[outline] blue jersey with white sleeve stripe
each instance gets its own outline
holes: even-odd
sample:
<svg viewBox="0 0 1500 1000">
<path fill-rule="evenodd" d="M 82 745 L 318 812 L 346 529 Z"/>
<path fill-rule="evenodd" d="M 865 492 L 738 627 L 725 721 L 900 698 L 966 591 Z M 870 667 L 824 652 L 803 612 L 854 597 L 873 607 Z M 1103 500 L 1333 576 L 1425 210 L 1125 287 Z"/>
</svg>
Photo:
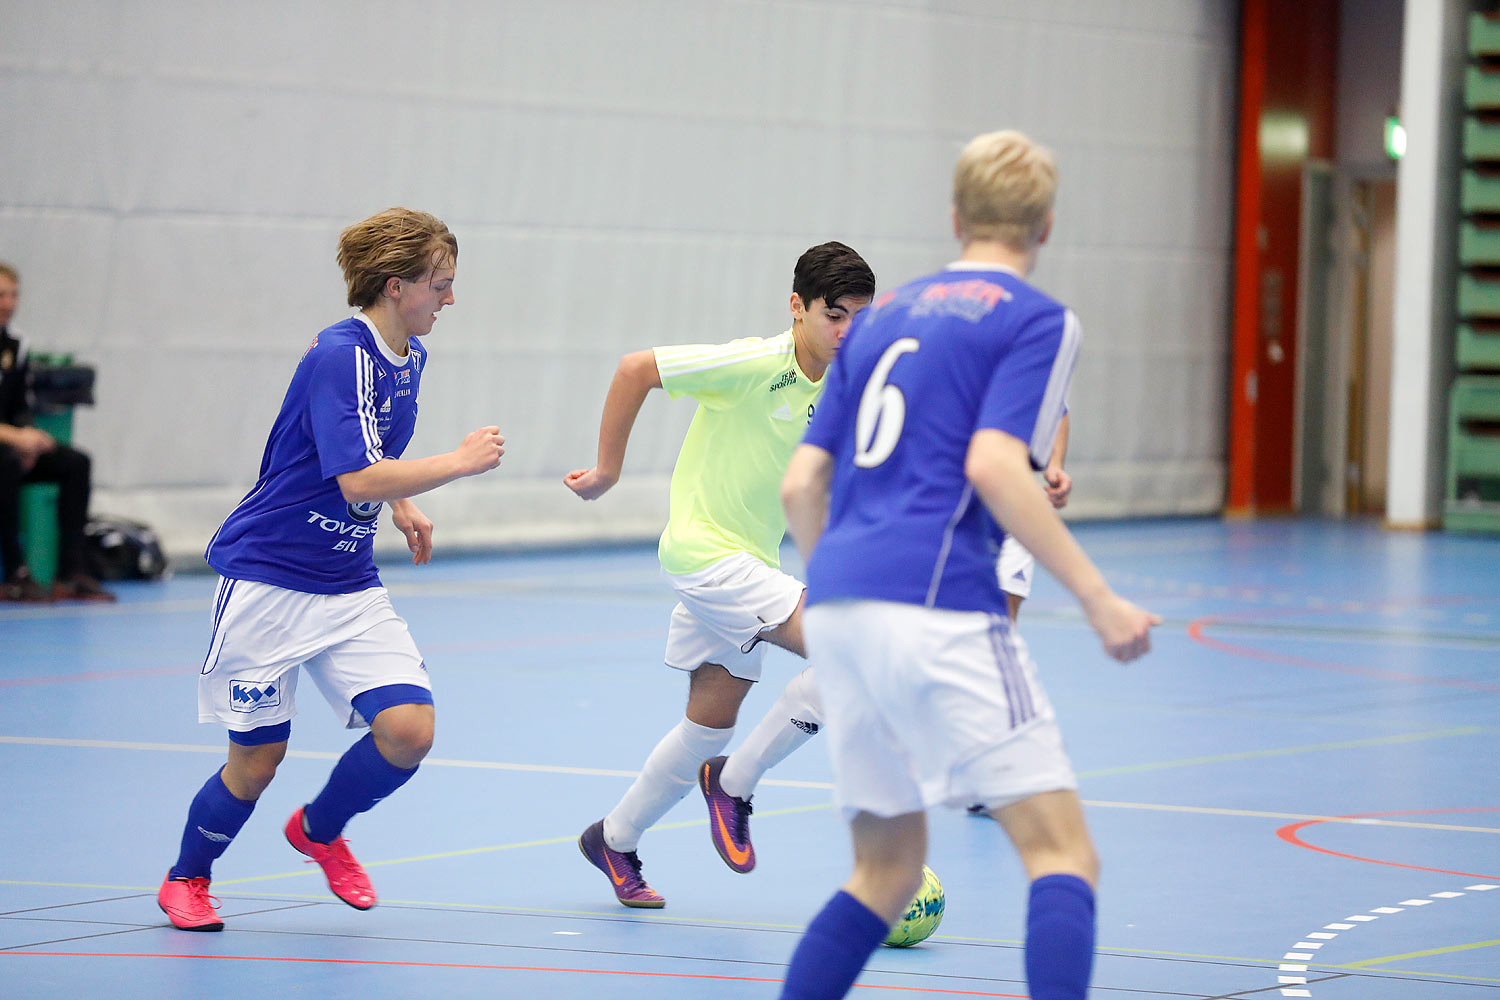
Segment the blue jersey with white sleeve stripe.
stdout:
<svg viewBox="0 0 1500 1000">
<path fill-rule="evenodd" d="M 383 503 L 348 503 L 335 477 L 402 454 L 414 431 L 419 385 L 426 354 L 416 338 L 410 339 L 407 356 L 397 358 L 367 318 L 359 313 L 318 333 L 296 369 L 267 442 L 257 483 L 216 532 L 205 553 L 211 567 L 226 578 L 251 580 L 291 590 L 317 594 L 350 593 L 381 584 L 371 550 Z"/>
<path fill-rule="evenodd" d="M 971 436 L 980 429 L 999 429 L 1027 443 L 1034 467 L 1043 469 L 1052 451 L 1081 334 L 1074 314 L 1005 267 L 960 263 L 885 294 L 856 317 L 827 376 L 828 386 L 803 441 L 828 451 L 834 458 L 828 523 L 807 568 L 807 604 L 841 600 L 885 600 L 954 610 L 1004 613 L 1005 601 L 993 568 L 1002 533 L 964 473 Z"/>
</svg>

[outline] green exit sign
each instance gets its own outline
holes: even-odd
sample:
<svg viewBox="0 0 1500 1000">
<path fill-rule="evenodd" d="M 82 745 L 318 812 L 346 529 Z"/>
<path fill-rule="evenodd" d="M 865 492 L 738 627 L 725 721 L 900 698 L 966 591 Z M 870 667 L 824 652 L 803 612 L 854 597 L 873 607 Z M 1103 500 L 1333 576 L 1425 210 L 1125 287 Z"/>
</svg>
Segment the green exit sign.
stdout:
<svg viewBox="0 0 1500 1000">
<path fill-rule="evenodd" d="M 1400 160 L 1406 149 L 1406 133 L 1397 116 L 1389 116 L 1385 119 L 1384 132 L 1384 146 L 1386 154 L 1391 160 Z"/>
</svg>

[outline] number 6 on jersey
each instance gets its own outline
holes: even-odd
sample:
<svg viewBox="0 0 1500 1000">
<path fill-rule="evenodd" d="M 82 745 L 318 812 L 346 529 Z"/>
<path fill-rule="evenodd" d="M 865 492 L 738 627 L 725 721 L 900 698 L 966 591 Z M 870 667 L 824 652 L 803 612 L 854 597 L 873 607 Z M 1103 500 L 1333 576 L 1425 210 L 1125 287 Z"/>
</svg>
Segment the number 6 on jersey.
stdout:
<svg viewBox="0 0 1500 1000">
<path fill-rule="evenodd" d="M 855 465 L 862 468 L 875 468 L 891 456 L 903 429 L 906 407 L 904 395 L 898 387 L 886 383 L 892 368 L 902 355 L 914 352 L 919 348 L 918 339 L 911 337 L 904 337 L 894 341 L 884 352 L 875 366 L 862 393 L 856 419 L 856 440 Z"/>
</svg>

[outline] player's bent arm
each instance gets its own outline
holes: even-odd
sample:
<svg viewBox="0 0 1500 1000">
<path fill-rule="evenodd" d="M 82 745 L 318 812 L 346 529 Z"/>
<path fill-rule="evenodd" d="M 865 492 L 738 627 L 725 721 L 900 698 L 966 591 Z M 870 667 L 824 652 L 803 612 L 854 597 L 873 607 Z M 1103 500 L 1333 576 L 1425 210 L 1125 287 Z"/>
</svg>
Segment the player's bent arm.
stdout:
<svg viewBox="0 0 1500 1000">
<path fill-rule="evenodd" d="M 815 445 L 801 443 L 794 452 L 783 480 L 781 492 L 783 506 L 786 513 L 788 529 L 805 563 L 809 560 L 826 524 L 833 464 L 832 454 Z"/>
<path fill-rule="evenodd" d="M 386 459 L 357 470 L 336 476 L 343 496 L 352 503 L 402 500 L 429 491 L 457 479 L 480 474 L 498 466 L 504 453 L 504 439 L 494 425 L 471 431 L 455 451 L 414 460 Z"/>
<path fill-rule="evenodd" d="M 966 458 L 965 473 L 1005 531 L 1015 536 L 1076 598 L 1111 656 L 1126 662 L 1149 650 L 1149 628 L 1161 620 L 1116 596 L 1044 497 L 1035 487 L 1026 444 L 1013 436 L 991 428 L 974 433 Z"/>
<path fill-rule="evenodd" d="M 651 390 L 663 387 L 654 351 L 648 349 L 625 355 L 620 361 L 607 394 L 601 419 L 596 465 L 593 469 L 576 470 L 565 477 L 565 484 L 584 499 L 595 499 L 614 485 L 619 479 L 630 434 L 640 409 Z"/>
</svg>

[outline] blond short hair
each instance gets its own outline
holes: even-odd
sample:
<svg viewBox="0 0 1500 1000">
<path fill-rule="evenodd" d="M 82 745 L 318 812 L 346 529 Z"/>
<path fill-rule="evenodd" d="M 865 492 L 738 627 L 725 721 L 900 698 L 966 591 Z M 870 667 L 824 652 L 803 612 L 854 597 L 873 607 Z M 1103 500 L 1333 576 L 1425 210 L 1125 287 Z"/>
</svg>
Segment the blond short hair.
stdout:
<svg viewBox="0 0 1500 1000">
<path fill-rule="evenodd" d="M 346 282 L 349 305 L 362 308 L 374 305 L 384 291 L 386 282 L 391 276 L 414 282 L 438 267 L 456 267 L 458 252 L 457 240 L 442 221 L 427 213 L 395 206 L 342 230 L 340 235 L 337 258 Z"/>
<path fill-rule="evenodd" d="M 1057 168 L 1051 152 L 1017 131 L 1008 130 L 983 134 L 973 139 L 960 154 L 954 173 L 953 205 L 962 239 L 966 242 L 978 240 L 996 240 L 1023 252 L 1040 243 L 1051 216 L 1057 184 Z"/>
<path fill-rule="evenodd" d="M 9 278 L 12 283 L 19 285 L 20 281 L 19 273 L 14 266 L 4 262 L 0 262 L 0 276 Z"/>
</svg>

